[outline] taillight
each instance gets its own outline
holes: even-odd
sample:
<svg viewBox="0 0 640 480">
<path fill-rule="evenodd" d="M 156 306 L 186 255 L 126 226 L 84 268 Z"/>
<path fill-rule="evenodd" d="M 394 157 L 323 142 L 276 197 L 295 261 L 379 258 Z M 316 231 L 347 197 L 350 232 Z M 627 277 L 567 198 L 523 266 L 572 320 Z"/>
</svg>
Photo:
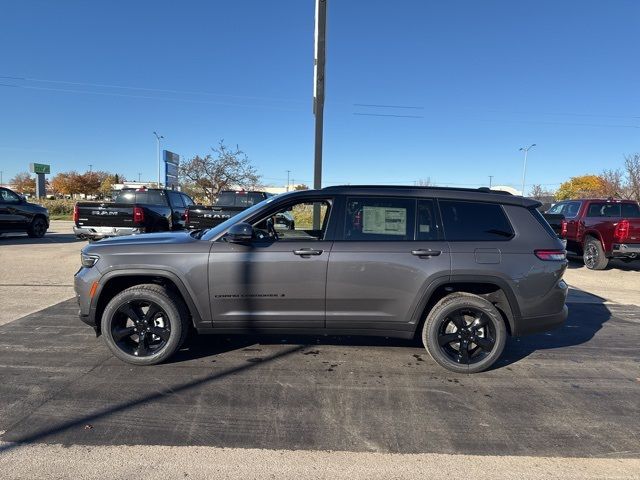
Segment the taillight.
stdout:
<svg viewBox="0 0 640 480">
<path fill-rule="evenodd" d="M 565 237 L 566 237 L 568 229 L 568 223 L 567 221 L 563 219 L 561 222 L 561 229 L 560 236 L 564 238 Z"/>
<path fill-rule="evenodd" d="M 537 257 L 541 260 L 546 261 L 564 261 L 566 258 L 566 251 L 562 250 L 535 250 L 534 252 Z"/>
<path fill-rule="evenodd" d="M 76 223 L 79 221 L 79 210 L 77 205 L 74 205 L 73 214 L 73 222 Z"/>
<path fill-rule="evenodd" d="M 133 210 L 133 219 L 134 223 L 143 223 L 144 221 L 144 212 L 143 208 L 139 207 L 134 207 Z"/>
<path fill-rule="evenodd" d="M 190 220 L 190 212 L 188 208 L 187 210 L 185 210 L 184 216 L 185 224 L 189 224 Z"/>
<path fill-rule="evenodd" d="M 630 225 L 629 220 L 625 219 L 619 222 L 615 227 L 614 236 L 616 240 L 621 242 L 627 240 L 629 236 L 630 230 Z"/>
</svg>

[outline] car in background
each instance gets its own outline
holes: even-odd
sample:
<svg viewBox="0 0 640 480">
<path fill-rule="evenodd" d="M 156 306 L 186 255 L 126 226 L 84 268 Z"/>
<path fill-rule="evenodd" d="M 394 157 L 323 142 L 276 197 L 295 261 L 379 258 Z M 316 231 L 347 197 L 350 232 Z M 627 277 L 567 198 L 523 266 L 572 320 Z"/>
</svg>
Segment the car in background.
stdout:
<svg viewBox="0 0 640 480">
<path fill-rule="evenodd" d="M 586 267 L 593 270 L 601 270 L 607 268 L 610 258 L 619 258 L 625 261 L 630 261 L 640 258 L 640 207 L 636 201 L 609 198 L 607 199 L 578 199 L 562 201 L 555 204 L 548 210 L 547 214 L 563 215 L 560 234 L 567 242 L 567 250 L 574 252 L 582 256 Z"/>
<path fill-rule="evenodd" d="M 12 232 L 26 232 L 30 238 L 42 238 L 46 233 L 50 225 L 49 218 L 49 214 L 46 208 L 39 205 L 27 202 L 26 199 L 17 193 L 5 187 L 0 187 L 0 234 Z"/>
<path fill-rule="evenodd" d="M 230 190 L 221 191 L 215 203 L 211 206 L 197 205 L 190 206 L 187 210 L 185 215 L 186 219 L 186 228 L 191 229 L 201 229 L 212 228 L 254 205 L 264 200 L 273 196 L 273 194 L 262 191 Z M 290 213 L 285 212 L 275 217 L 275 222 L 282 228 L 291 229 L 295 229 L 295 223 Z"/>
<path fill-rule="evenodd" d="M 83 239 L 97 240 L 107 237 L 185 229 L 185 213 L 187 208 L 194 203 L 190 197 L 182 192 L 166 189 L 157 189 L 139 188 L 137 189 L 122 189 L 117 193 L 113 202 L 78 202 L 74 207 L 73 219 L 75 224 L 73 229 L 76 237 Z"/>
</svg>

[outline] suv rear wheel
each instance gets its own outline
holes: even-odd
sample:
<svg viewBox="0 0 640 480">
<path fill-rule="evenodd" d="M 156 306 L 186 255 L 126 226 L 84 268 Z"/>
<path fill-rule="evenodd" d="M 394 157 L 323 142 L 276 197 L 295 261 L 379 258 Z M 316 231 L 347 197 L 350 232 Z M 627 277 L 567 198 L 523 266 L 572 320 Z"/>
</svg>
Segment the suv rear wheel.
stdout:
<svg viewBox="0 0 640 480">
<path fill-rule="evenodd" d="M 507 333 L 503 318 L 493 304 L 479 296 L 462 292 L 449 295 L 438 302 L 429 313 L 423 327 L 422 336 L 423 344 L 432 358 L 444 368 L 457 373 L 477 373 L 485 370 L 495 363 L 504 350 Z"/>
<path fill-rule="evenodd" d="M 583 253 L 583 258 L 585 266 L 589 269 L 594 270 L 602 270 L 606 268 L 609 261 L 605 254 L 604 250 L 601 243 L 597 238 L 591 237 L 588 236 L 584 244 Z"/>
<path fill-rule="evenodd" d="M 189 330 L 187 309 L 182 300 L 174 293 L 161 286 L 153 284 L 141 284 L 124 290 L 113 297 L 106 307 L 102 316 L 101 329 L 107 345 L 116 357 L 126 362 L 137 365 L 153 365 L 163 362 L 175 353 L 183 343 Z"/>
</svg>

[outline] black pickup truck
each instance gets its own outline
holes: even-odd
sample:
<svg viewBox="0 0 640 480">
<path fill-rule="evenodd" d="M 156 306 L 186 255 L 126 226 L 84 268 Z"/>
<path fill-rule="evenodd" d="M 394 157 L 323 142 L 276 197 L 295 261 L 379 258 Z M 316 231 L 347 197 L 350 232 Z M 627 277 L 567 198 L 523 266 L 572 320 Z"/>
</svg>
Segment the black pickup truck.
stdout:
<svg viewBox="0 0 640 480">
<path fill-rule="evenodd" d="M 79 202 L 75 205 L 73 218 L 75 225 L 73 230 L 77 238 L 96 240 L 107 237 L 153 232 L 185 229 L 185 210 L 194 203 L 188 195 L 174 190 L 141 188 L 139 189 L 123 189 L 117 193 L 113 202 Z"/>
<path fill-rule="evenodd" d="M 213 206 L 195 205 L 191 206 L 187 209 L 186 216 L 186 227 L 189 229 L 201 229 L 213 227 L 236 215 L 242 211 L 272 196 L 272 194 L 261 191 L 229 190 L 221 191 L 216 201 Z"/>
</svg>

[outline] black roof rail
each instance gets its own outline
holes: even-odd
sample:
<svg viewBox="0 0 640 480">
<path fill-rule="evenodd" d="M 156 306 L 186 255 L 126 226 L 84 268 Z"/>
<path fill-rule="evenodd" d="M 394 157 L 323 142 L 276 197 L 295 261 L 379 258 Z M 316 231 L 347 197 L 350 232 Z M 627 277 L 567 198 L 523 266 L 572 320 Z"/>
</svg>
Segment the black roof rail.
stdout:
<svg viewBox="0 0 640 480">
<path fill-rule="evenodd" d="M 505 195 L 513 195 L 509 192 L 501 190 L 493 190 L 486 187 L 473 188 L 457 187 L 422 186 L 400 185 L 385 185 L 337 185 L 325 187 L 322 190 L 327 190 L 344 188 L 353 189 L 365 189 L 384 188 L 402 190 L 441 190 L 450 191 L 473 192 L 478 192 Z"/>
</svg>

